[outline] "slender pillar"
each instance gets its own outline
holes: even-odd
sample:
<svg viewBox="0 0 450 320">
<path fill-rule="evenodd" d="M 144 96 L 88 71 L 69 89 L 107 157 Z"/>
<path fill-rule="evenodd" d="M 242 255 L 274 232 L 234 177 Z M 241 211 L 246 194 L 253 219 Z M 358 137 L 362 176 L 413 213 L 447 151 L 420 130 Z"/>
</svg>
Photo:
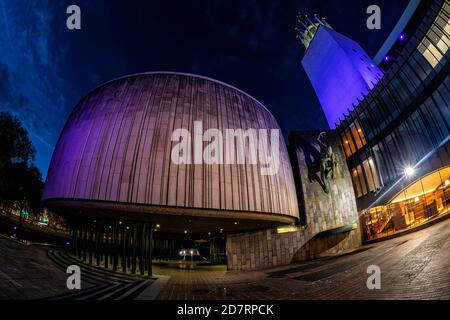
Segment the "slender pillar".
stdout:
<svg viewBox="0 0 450 320">
<path fill-rule="evenodd" d="M 148 239 L 147 234 L 149 232 L 147 224 L 144 224 L 145 232 L 144 231 L 143 244 L 143 264 L 144 274 L 147 269 L 147 250 L 148 248 L 147 237 Z"/>
<path fill-rule="evenodd" d="M 147 259 L 147 263 L 148 277 L 151 277 L 152 275 L 152 256 L 153 232 L 154 224 L 152 223 L 150 223 L 148 229 L 149 229 L 148 234 L 147 243 L 148 241 Z"/>
<path fill-rule="evenodd" d="M 106 236 L 104 250 L 104 264 L 105 268 L 108 268 L 109 256 L 109 229 L 110 231 L 109 225 L 110 224 L 106 223 L 105 234 Z"/>
<path fill-rule="evenodd" d="M 131 269 L 131 260 L 130 256 L 131 252 L 130 248 L 131 246 L 131 240 L 133 232 L 133 228 L 132 225 L 128 227 L 126 235 L 126 257 L 127 269 Z"/>
<path fill-rule="evenodd" d="M 87 256 L 86 257 L 87 249 L 87 224 L 88 223 L 84 222 L 82 228 L 82 240 L 83 246 L 82 244 L 83 252 L 83 261 L 86 262 Z"/>
<path fill-rule="evenodd" d="M 77 228 L 77 255 L 80 260 L 82 257 L 82 224 L 80 223 L 78 223 Z"/>
<path fill-rule="evenodd" d="M 89 246 L 88 244 L 89 250 L 89 264 L 92 265 L 92 259 L 93 251 L 94 245 L 93 247 L 94 239 L 94 226 L 91 222 L 89 225 Z"/>
<path fill-rule="evenodd" d="M 135 274 L 136 270 L 136 253 L 137 247 L 136 249 L 137 243 L 137 224 L 135 223 L 134 222 L 133 227 L 132 252 L 132 273 Z"/>
<path fill-rule="evenodd" d="M 118 228 L 118 224 L 115 220 L 112 225 L 112 253 L 113 271 L 117 271 L 118 260 L 117 257 L 117 240 Z"/>
<path fill-rule="evenodd" d="M 144 265 L 145 247 L 145 243 L 146 235 L 145 237 L 146 231 L 146 224 L 141 224 L 140 232 L 141 237 L 140 238 L 140 245 L 139 260 L 139 264 L 140 274 L 143 275 L 144 275 Z"/>
<path fill-rule="evenodd" d="M 100 266 L 100 248 L 101 240 L 100 238 L 102 235 L 101 229 L 103 225 L 101 221 L 100 221 L 96 224 L 96 228 L 95 245 L 95 249 L 96 265 L 99 266 Z"/>
<path fill-rule="evenodd" d="M 72 232 L 72 254 L 75 256 L 77 252 L 77 228 L 76 223 L 72 221 L 72 226 L 71 224 Z"/>
<path fill-rule="evenodd" d="M 128 231 L 127 233 L 126 225 L 124 223 L 121 232 L 121 262 L 122 272 L 126 272 L 126 255 L 127 241 L 126 243 L 127 235 Z"/>
</svg>

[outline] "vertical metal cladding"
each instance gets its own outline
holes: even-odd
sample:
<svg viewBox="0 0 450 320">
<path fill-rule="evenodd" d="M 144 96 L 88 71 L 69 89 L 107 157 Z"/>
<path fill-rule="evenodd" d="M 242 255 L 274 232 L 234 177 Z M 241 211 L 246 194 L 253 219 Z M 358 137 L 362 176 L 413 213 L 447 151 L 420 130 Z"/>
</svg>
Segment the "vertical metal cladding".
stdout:
<svg viewBox="0 0 450 320">
<path fill-rule="evenodd" d="M 279 129 L 277 122 L 267 109 L 255 99 L 233 87 L 207 78 L 192 75 L 173 73 L 147 73 L 114 80 L 93 91 L 78 104 L 72 113 L 62 133 L 53 155 L 44 191 L 44 200 L 57 199 L 78 199 L 117 202 L 132 204 L 190 208 L 260 212 L 298 217 L 298 207 L 291 167 L 283 138 L 280 133 L 280 165 L 278 174 L 265 176 L 260 174 L 260 165 L 176 165 L 171 160 L 171 150 L 177 142 L 170 141 L 174 129 L 183 128 L 193 132 L 194 121 L 203 121 L 203 131 L 213 127 L 220 130 L 233 129 Z"/>
</svg>

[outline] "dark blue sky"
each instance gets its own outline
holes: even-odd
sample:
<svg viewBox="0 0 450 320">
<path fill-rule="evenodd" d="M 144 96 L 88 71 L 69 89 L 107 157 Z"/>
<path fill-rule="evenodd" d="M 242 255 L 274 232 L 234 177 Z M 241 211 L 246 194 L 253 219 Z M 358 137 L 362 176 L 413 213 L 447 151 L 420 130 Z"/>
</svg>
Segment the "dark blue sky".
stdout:
<svg viewBox="0 0 450 320">
<path fill-rule="evenodd" d="M 7 110 L 18 116 L 25 125 L 37 150 L 36 163 L 45 178 L 55 143 L 72 108 L 87 92 L 104 82 L 125 74 L 157 70 L 188 72 L 211 77 L 233 85 L 249 93 L 268 107 L 277 119 L 285 134 L 293 130 L 325 129 L 327 123 L 300 63 L 304 49 L 294 34 L 297 11 L 325 16 L 334 29 L 354 39 L 366 49 L 370 56 L 374 56 L 389 34 L 408 3 L 408 0 L 287 0 L 283 1 L 245 0 L 236 1 L 232 0 L 137 1 L 63 0 L 0 0 L 0 111 Z M 69 31 L 66 27 L 66 7 L 71 4 L 80 5 L 82 12 L 82 31 Z M 366 29 L 366 8 L 372 4 L 380 5 L 382 12 L 382 29 L 374 31 Z"/>
</svg>

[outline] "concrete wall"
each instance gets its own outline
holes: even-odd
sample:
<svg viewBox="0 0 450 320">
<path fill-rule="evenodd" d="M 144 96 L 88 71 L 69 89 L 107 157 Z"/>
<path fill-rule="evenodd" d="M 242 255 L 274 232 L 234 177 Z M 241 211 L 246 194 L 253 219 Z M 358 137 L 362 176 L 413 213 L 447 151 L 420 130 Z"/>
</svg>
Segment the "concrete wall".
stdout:
<svg viewBox="0 0 450 320">
<path fill-rule="evenodd" d="M 331 129 L 336 128 L 335 124 L 340 122 L 339 119 L 344 114 L 348 113 L 348 109 L 353 109 L 353 105 L 359 105 L 358 99 L 361 100 L 370 92 L 382 77 L 383 73 L 373 62 L 365 51 L 358 43 L 331 29 L 323 26 L 320 26 L 307 50 L 302 60 L 302 64 L 314 89 L 322 107 Z"/>
<path fill-rule="evenodd" d="M 351 179 L 339 141 L 333 132 L 328 133 L 329 142 L 335 154 L 338 165 L 336 179 L 329 182 L 329 194 L 326 193 L 316 178 L 320 173 L 316 171 L 319 158 L 319 147 L 316 140 L 320 132 L 303 132 L 290 135 L 290 143 L 295 153 L 295 157 L 298 162 L 298 170 L 296 176 L 300 199 L 300 206 L 304 219 L 305 225 L 296 231 L 285 233 L 278 233 L 276 229 L 265 230 L 261 231 L 227 235 L 227 244 L 228 266 L 229 270 L 254 270 L 283 265 L 298 261 L 308 260 L 324 254 L 335 253 L 357 247 L 361 244 L 361 238 L 355 197 Z M 350 231 L 327 235 L 327 231 L 347 226 L 357 224 L 357 229 Z"/>
</svg>

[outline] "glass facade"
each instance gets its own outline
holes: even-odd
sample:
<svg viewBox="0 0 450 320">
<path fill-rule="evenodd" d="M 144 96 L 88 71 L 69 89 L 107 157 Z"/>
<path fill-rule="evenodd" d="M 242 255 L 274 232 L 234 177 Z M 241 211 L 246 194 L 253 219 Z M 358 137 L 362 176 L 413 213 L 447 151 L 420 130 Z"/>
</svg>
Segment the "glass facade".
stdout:
<svg viewBox="0 0 450 320">
<path fill-rule="evenodd" d="M 419 51 L 433 68 L 436 68 L 443 58 L 447 52 L 448 48 L 450 45 L 450 40 L 448 36 L 450 32 L 450 25 L 448 22 L 448 17 L 449 16 L 445 17 L 445 6 L 435 20 L 432 26 L 429 30 L 426 35 L 422 40 L 418 47 Z"/>
<path fill-rule="evenodd" d="M 375 163 L 372 157 L 370 157 L 363 161 L 361 165 L 357 165 L 352 171 L 352 176 L 353 184 L 355 188 L 355 193 L 357 197 L 361 197 L 369 192 L 375 192 L 381 188 L 381 183 L 379 175 L 377 170 L 375 166 Z"/>
<path fill-rule="evenodd" d="M 365 240 L 371 240 L 387 236 L 416 227 L 433 219 L 446 215 L 450 213 L 450 166 L 436 171 L 416 181 L 403 190 L 393 199 L 387 205 L 375 207 L 365 211 L 361 217 Z"/>
<path fill-rule="evenodd" d="M 419 24 L 407 38 L 407 42 L 397 56 L 393 58 L 393 62 L 380 82 L 337 127 L 353 180 L 354 187 L 357 198 L 361 199 L 369 195 L 375 197 L 399 180 L 403 175 L 405 167 L 417 164 L 427 155 L 443 146 L 449 138 L 450 118 L 450 111 L 449 107 L 450 95 L 449 59 L 450 5 L 448 1 L 431 1 Z M 444 158 L 443 165 L 449 160 Z"/>
</svg>

